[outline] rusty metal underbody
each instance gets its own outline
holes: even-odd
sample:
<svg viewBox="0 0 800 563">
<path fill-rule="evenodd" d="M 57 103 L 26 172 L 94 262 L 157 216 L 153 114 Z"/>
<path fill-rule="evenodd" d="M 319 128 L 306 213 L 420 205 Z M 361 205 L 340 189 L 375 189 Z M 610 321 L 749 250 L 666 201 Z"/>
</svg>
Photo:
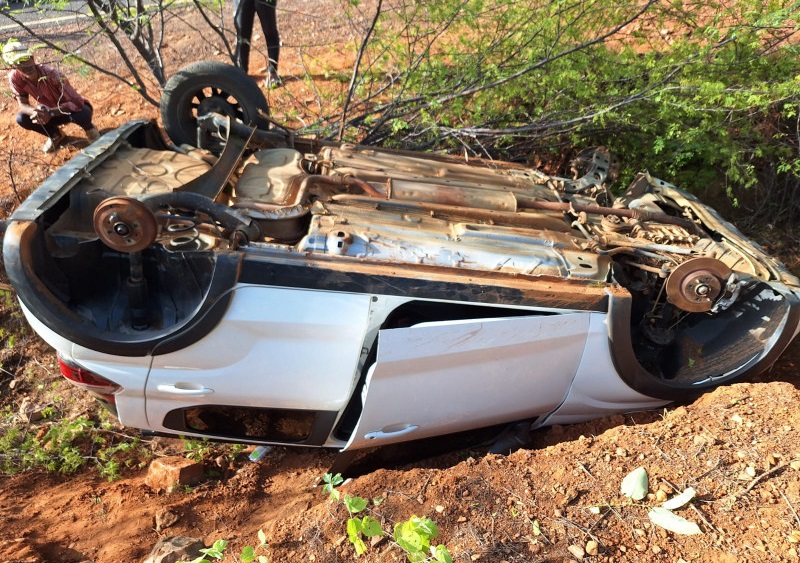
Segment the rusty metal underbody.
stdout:
<svg viewBox="0 0 800 563">
<path fill-rule="evenodd" d="M 122 252 L 133 252 L 130 232 L 120 239 L 104 222 L 126 215 L 140 226 L 135 251 L 157 241 L 174 251 L 207 250 L 230 245 L 229 234 L 173 214 L 156 222 L 134 200 L 187 189 L 208 195 L 258 224 L 258 235 L 247 242 L 250 250 L 316 257 L 338 257 L 371 264 L 438 267 L 443 275 L 473 271 L 605 285 L 617 281 L 632 291 L 648 293 L 654 301 L 653 316 L 665 301 L 685 312 L 700 312 L 723 309 L 750 279 L 767 280 L 777 277 L 768 264 L 753 260 L 737 236 L 714 239 L 703 229 L 701 220 L 716 220 L 706 208 L 668 184 L 642 173 L 622 197 L 615 198 L 605 186 L 609 157 L 603 149 L 596 150 L 573 178 L 558 178 L 515 164 L 416 155 L 353 145 L 325 146 L 313 153 L 300 151 L 306 146 L 268 146 L 243 155 L 249 142 L 243 141 L 225 151 L 213 167 L 214 158 L 197 150 L 185 154 L 122 146 L 96 170 L 72 196 L 78 203 L 48 231 L 52 239 L 81 230 L 81 210 L 95 207 L 106 197 L 106 206 L 98 209 L 92 231 L 108 230 L 104 243 Z"/>
</svg>

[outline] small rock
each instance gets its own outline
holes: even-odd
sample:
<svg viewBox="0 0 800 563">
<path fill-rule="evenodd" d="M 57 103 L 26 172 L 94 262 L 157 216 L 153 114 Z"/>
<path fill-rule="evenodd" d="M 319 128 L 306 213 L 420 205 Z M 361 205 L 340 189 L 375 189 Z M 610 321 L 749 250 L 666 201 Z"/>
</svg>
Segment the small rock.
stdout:
<svg viewBox="0 0 800 563">
<path fill-rule="evenodd" d="M 437 505 L 435 508 L 435 511 L 440 514 L 444 512 L 445 508 L 441 505 Z"/>
<path fill-rule="evenodd" d="M 662 503 L 667 500 L 668 496 L 667 493 L 660 489 L 656 491 L 655 495 L 657 502 Z"/>
<path fill-rule="evenodd" d="M 202 464 L 177 456 L 172 456 L 155 459 L 150 465 L 144 483 L 155 491 L 165 491 L 170 492 L 181 486 L 191 486 L 196 484 L 205 476 Z"/>
<path fill-rule="evenodd" d="M 585 548 L 585 552 L 589 555 L 593 556 L 598 554 L 598 551 L 599 547 L 598 542 L 594 541 L 595 540 L 592 540 L 588 541 Z"/>
<path fill-rule="evenodd" d="M 583 560 L 586 553 L 583 548 L 577 545 L 569 545 L 568 550 L 578 561 Z"/>
<path fill-rule="evenodd" d="M 460 516 L 457 520 L 458 523 L 463 523 L 467 521 L 467 518 L 463 516 Z"/>
<path fill-rule="evenodd" d="M 178 522 L 179 516 L 167 509 L 162 509 L 155 513 L 155 528 L 157 532 L 158 532 L 173 525 Z"/>
<path fill-rule="evenodd" d="M 163 539 L 156 544 L 148 557 L 143 563 L 176 563 L 185 559 L 193 559 L 203 555 L 199 550 L 205 547 L 203 540 L 182 536 L 176 536 Z"/>
<path fill-rule="evenodd" d="M 31 398 L 26 396 L 22 400 L 18 411 L 21 418 L 27 422 L 35 422 L 44 418 L 43 414 L 44 408 L 34 404 Z"/>
</svg>

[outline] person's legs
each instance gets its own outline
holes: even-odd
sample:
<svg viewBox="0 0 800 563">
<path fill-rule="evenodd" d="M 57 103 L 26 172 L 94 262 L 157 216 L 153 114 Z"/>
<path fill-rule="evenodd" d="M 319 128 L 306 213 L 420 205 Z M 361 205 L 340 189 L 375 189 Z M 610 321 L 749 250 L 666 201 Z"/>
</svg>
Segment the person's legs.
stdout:
<svg viewBox="0 0 800 563">
<path fill-rule="evenodd" d="M 78 125 L 84 130 L 88 140 L 91 142 L 99 138 L 99 132 L 92 122 L 93 112 L 93 106 L 87 101 L 81 111 L 72 113 L 66 116 L 70 121 Z"/>
<path fill-rule="evenodd" d="M 82 110 L 78 112 L 74 112 L 66 116 L 70 121 L 78 125 L 86 131 L 95 128 L 92 122 L 93 112 L 93 108 L 91 104 L 87 102 L 84 105 Z"/>
<path fill-rule="evenodd" d="M 254 0 L 240 0 L 237 11 L 234 15 L 234 24 L 237 38 L 234 58 L 235 64 L 247 72 L 249 64 L 250 44 L 255 14 Z"/>
<path fill-rule="evenodd" d="M 59 121 L 56 119 L 51 119 L 46 125 L 34 123 L 30 116 L 20 111 L 16 116 L 16 123 L 23 128 L 40 134 L 48 137 L 42 148 L 45 153 L 50 153 L 57 149 L 64 137 L 59 127 Z"/>
<path fill-rule="evenodd" d="M 57 137 L 61 135 L 60 128 L 59 130 L 58 124 L 53 118 L 45 125 L 33 122 L 30 116 L 20 111 L 16 116 L 16 123 L 23 128 L 51 138 Z"/>
<path fill-rule="evenodd" d="M 255 10 L 259 18 L 267 47 L 270 68 L 277 70 L 280 51 L 280 38 L 277 24 L 276 9 L 277 0 L 255 0 Z"/>
<path fill-rule="evenodd" d="M 276 8 L 277 0 L 255 0 L 255 10 L 259 18 L 267 46 L 267 50 L 269 61 L 265 85 L 268 89 L 277 87 L 282 85 L 282 81 L 277 71 L 280 51 L 280 39 L 277 25 Z"/>
</svg>

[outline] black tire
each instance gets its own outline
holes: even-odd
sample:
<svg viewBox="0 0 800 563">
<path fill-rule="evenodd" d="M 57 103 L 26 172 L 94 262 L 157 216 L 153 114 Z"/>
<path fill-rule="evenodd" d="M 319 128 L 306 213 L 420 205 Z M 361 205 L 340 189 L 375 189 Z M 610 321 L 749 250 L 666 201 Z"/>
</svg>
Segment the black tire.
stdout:
<svg viewBox="0 0 800 563">
<path fill-rule="evenodd" d="M 165 86 L 160 103 L 162 122 L 169 137 L 177 145 L 186 144 L 197 147 L 197 116 L 211 112 L 221 113 L 249 125 L 266 128 L 268 123 L 259 113 L 260 109 L 266 116 L 269 112 L 267 101 L 255 81 L 240 68 L 214 61 L 201 61 L 189 65 L 172 76 Z"/>
</svg>

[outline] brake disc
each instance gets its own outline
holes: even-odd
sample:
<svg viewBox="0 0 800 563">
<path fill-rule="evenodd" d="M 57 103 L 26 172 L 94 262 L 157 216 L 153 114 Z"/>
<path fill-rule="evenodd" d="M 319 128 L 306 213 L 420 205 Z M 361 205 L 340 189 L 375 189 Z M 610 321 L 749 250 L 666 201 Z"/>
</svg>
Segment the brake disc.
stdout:
<svg viewBox="0 0 800 563">
<path fill-rule="evenodd" d="M 95 230 L 102 242 L 115 251 L 129 253 L 140 252 L 154 243 L 158 234 L 158 225 L 154 213 L 142 202 L 132 198 L 124 197 L 111 197 L 101 202 L 95 210 L 93 217 L 93 225 Z"/>
<path fill-rule="evenodd" d="M 680 309 L 689 312 L 706 312 L 712 309 L 715 301 L 725 290 L 727 280 L 732 273 L 731 269 L 722 262 L 713 258 L 694 258 L 683 263 L 673 270 L 667 279 L 665 287 L 668 301 Z"/>
</svg>

